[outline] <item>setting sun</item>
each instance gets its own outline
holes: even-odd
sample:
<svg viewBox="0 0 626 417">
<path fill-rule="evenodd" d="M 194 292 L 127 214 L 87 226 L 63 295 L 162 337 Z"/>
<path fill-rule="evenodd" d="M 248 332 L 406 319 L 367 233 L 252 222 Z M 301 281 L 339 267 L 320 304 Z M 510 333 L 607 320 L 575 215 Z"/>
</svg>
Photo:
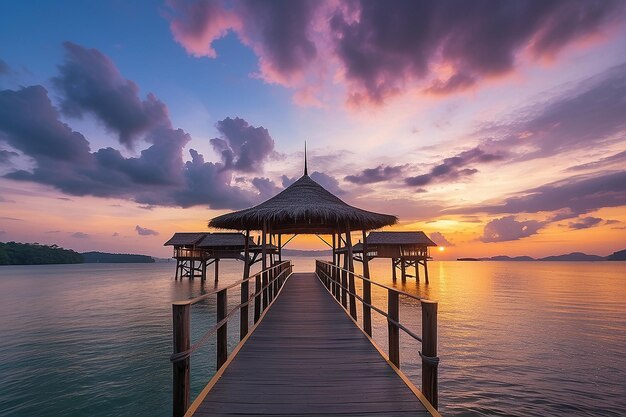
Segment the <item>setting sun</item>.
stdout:
<svg viewBox="0 0 626 417">
<path fill-rule="evenodd" d="M 439 246 L 438 249 L 441 253 L 442 252 L 445 250 L 445 247 L 441 246 Z"/>
</svg>

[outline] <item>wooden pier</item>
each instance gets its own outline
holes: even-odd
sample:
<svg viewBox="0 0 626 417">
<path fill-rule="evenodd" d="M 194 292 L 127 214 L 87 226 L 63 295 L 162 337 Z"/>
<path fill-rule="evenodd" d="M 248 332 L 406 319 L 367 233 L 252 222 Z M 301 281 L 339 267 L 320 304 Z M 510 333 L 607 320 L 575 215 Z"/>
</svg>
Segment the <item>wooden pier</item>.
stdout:
<svg viewBox="0 0 626 417">
<path fill-rule="evenodd" d="M 343 272 L 372 284 L 370 280 L 318 260 L 316 273 L 291 273 L 291 263 L 284 262 L 258 274 L 270 276 L 266 285 L 256 288 L 252 295 L 244 293 L 241 304 L 227 312 L 226 291 L 254 280 L 256 276 L 194 299 L 174 304 L 174 416 L 249 416 L 258 415 L 279 416 L 292 415 L 325 416 L 345 415 L 356 416 L 380 416 L 439 415 L 436 410 L 437 392 L 436 364 L 423 364 L 423 390 L 429 394 L 429 399 L 400 371 L 400 329 L 423 342 L 423 357 L 436 356 L 436 304 L 422 299 L 423 337 L 415 336 L 399 322 L 399 296 L 416 297 L 388 287 L 389 295 L 388 312 L 363 302 L 362 294 L 350 293 L 350 287 L 340 285 Z M 210 297 L 214 292 L 217 297 L 218 321 L 210 332 L 217 335 L 217 357 L 218 371 L 189 408 L 189 380 L 191 344 L 189 338 L 189 306 Z M 363 322 L 371 320 L 371 309 L 382 312 L 388 318 L 389 355 L 383 352 L 350 314 L 351 309 L 341 305 L 341 293 L 351 295 L 363 305 Z M 240 343 L 229 356 L 227 350 L 226 322 L 233 312 L 252 303 L 266 306 L 249 332 L 247 322 L 241 326 Z M 265 292 L 269 299 L 264 303 Z"/>
<path fill-rule="evenodd" d="M 381 355 L 367 337 L 334 300 L 314 273 L 295 273 L 288 280 L 274 304 L 240 350 L 236 352 L 191 406 L 187 415 L 208 416 L 298 415 L 317 416 L 328 415 L 407 416 L 431 415 L 424 397 L 405 381 Z"/>
</svg>

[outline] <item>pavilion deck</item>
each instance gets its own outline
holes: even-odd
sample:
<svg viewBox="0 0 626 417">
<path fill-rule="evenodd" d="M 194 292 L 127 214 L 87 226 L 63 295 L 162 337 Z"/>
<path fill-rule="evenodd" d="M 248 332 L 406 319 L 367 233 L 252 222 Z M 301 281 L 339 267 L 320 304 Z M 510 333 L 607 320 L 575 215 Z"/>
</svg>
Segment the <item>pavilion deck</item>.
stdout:
<svg viewBox="0 0 626 417">
<path fill-rule="evenodd" d="M 319 280 L 315 273 L 294 273 L 289 277 L 271 307 L 238 351 L 234 352 L 190 407 L 186 415 L 207 416 L 299 415 L 310 416 L 348 415 L 353 416 L 378 416 L 439 415 L 414 386 L 384 358 L 365 333 L 356 325 Z"/>
</svg>

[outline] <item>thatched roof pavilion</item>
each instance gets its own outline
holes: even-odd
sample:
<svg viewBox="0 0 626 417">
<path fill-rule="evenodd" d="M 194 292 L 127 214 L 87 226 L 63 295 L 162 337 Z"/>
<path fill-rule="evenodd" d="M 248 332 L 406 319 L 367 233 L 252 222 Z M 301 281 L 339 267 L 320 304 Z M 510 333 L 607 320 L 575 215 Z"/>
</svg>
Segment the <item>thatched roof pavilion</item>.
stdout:
<svg viewBox="0 0 626 417">
<path fill-rule="evenodd" d="M 314 181 L 306 173 L 301 178 L 272 198 L 254 207 L 219 216 L 209 221 L 209 227 L 239 230 L 263 230 L 265 223 L 265 228 L 273 233 L 286 234 L 331 234 L 339 232 L 358 230 L 371 230 L 395 224 L 398 220 L 395 216 L 371 212 L 349 205 Z"/>
</svg>

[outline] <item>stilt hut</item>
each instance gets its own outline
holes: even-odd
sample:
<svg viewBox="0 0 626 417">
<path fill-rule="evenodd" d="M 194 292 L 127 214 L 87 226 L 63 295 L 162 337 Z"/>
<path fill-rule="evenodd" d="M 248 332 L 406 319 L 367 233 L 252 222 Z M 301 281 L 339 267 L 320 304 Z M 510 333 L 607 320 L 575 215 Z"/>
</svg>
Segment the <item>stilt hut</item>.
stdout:
<svg viewBox="0 0 626 417">
<path fill-rule="evenodd" d="M 213 263 L 215 280 L 217 283 L 219 276 L 219 260 L 224 259 L 233 259 L 244 260 L 244 253 L 246 246 L 246 237 L 241 233 L 224 233 L 193 232 L 189 233 L 176 233 L 163 246 L 174 246 L 174 257 L 177 261 L 175 279 L 186 278 L 193 279 L 199 276 L 203 282 L 207 276 L 207 268 Z M 248 236 L 248 251 L 250 255 L 249 265 L 260 261 L 261 246 L 257 244 Z M 268 254 L 273 257 L 279 253 L 276 246 L 272 245 L 267 248 Z"/>
<path fill-rule="evenodd" d="M 351 251 L 352 245 L 350 232 L 358 230 L 362 231 L 364 244 L 367 245 L 366 231 L 396 224 L 397 218 L 391 215 L 376 213 L 357 208 L 347 204 L 324 188 L 308 176 L 305 151 L 304 175 L 295 182 L 272 198 L 254 207 L 219 216 L 209 221 L 209 228 L 243 230 L 248 237 L 251 230 L 261 232 L 261 239 L 263 270 L 267 269 L 267 244 L 275 241 L 280 249 L 282 236 L 303 234 L 332 235 L 332 248 L 341 247 L 349 248 L 343 258 L 343 268 L 354 272 L 353 257 Z M 345 274 L 342 278 L 354 293 L 354 278 L 352 274 Z M 334 265 L 340 265 L 341 254 L 334 251 L 333 261 Z M 256 282 L 256 289 L 266 285 L 267 277 L 263 277 L 263 282 Z M 369 269 L 364 261 L 364 275 L 369 278 Z M 356 308 L 354 303 L 350 303 L 352 309 L 351 314 L 356 318 Z M 248 278 L 249 268 L 244 269 L 244 278 Z M 342 300 L 346 305 L 346 292 L 342 296 Z M 243 258 L 248 259 L 247 252 Z M 255 319 L 259 312 L 255 311 Z"/>
<path fill-rule="evenodd" d="M 392 277 L 394 281 L 397 279 L 397 270 L 399 270 L 403 283 L 407 276 L 412 276 L 407 273 L 408 268 L 414 267 L 416 281 L 420 281 L 419 265 L 423 267 L 426 284 L 429 283 L 427 261 L 431 259 L 429 251 L 429 248 L 438 246 L 422 231 L 404 231 L 398 232 L 384 231 L 382 232 L 371 232 L 368 236 L 368 244 L 367 253 L 364 253 L 363 246 L 360 242 L 352 248 L 357 260 L 362 261 L 367 257 L 368 259 L 381 258 L 386 258 L 391 259 L 392 271 Z"/>
</svg>

